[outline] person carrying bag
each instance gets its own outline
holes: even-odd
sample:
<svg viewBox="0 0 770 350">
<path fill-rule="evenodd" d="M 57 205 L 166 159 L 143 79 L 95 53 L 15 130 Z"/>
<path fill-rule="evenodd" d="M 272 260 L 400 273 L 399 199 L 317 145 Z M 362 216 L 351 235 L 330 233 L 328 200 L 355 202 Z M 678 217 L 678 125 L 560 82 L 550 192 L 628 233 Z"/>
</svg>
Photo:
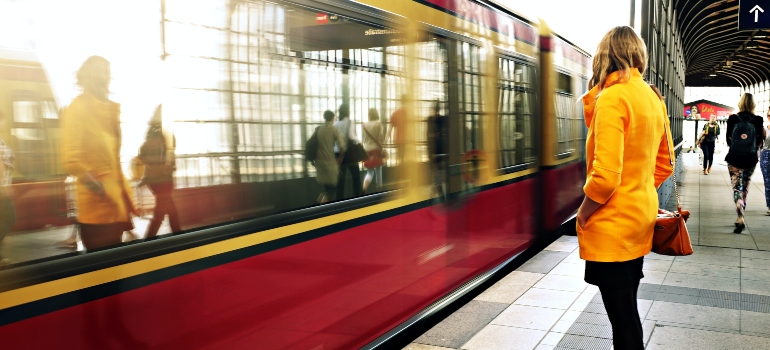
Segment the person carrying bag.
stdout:
<svg viewBox="0 0 770 350">
<path fill-rule="evenodd" d="M 363 162 L 364 166 L 367 170 L 363 183 L 363 192 L 365 193 L 373 180 L 379 188 L 382 184 L 382 173 L 383 159 L 388 156 L 381 143 L 384 138 L 384 129 L 380 121 L 379 115 L 376 109 L 373 108 L 369 110 L 369 121 L 363 125 L 364 136 L 363 139 L 363 147 L 367 154 L 367 159 Z"/>
</svg>

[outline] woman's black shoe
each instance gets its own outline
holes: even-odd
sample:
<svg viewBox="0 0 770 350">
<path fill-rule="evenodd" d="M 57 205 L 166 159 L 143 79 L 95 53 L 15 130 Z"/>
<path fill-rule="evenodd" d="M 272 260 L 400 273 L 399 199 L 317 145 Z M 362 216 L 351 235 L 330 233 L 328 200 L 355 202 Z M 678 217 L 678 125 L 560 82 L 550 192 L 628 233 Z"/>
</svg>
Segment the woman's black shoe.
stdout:
<svg viewBox="0 0 770 350">
<path fill-rule="evenodd" d="M 740 224 L 736 223 L 736 227 L 733 232 L 737 234 L 740 234 L 745 227 L 745 224 L 741 223 Z"/>
</svg>

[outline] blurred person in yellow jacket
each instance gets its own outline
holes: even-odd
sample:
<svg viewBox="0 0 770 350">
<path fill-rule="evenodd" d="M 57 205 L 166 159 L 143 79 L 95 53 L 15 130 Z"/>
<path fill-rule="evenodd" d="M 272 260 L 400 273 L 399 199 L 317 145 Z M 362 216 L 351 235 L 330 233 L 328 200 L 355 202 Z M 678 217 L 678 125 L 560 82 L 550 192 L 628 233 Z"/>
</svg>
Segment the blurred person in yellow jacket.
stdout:
<svg viewBox="0 0 770 350">
<path fill-rule="evenodd" d="M 62 119 L 62 131 L 63 163 L 65 171 L 77 178 L 76 199 L 81 238 L 86 249 L 91 250 L 121 243 L 122 233 L 133 228 L 130 214 L 137 214 L 131 199 L 129 185 L 121 169 L 119 155 L 121 142 L 120 119 L 120 105 L 109 100 L 110 64 L 106 59 L 94 55 L 86 60 L 76 74 L 77 85 L 83 88 L 83 93 L 74 99 L 64 112 Z"/>
<path fill-rule="evenodd" d="M 613 344 L 616 349 L 644 349 L 643 334 L 637 306 L 637 292 L 642 274 L 643 256 L 651 252 L 653 232 L 659 203 L 656 189 L 672 174 L 670 150 L 672 146 L 666 109 L 659 94 L 641 78 L 647 66 L 647 50 L 645 44 L 631 27 L 623 26 L 610 30 L 600 42 L 593 60 L 593 75 L 589 83 L 590 90 L 583 98 L 585 120 L 589 129 L 586 142 L 587 160 L 587 179 L 584 188 L 585 198 L 577 213 L 577 227 L 580 255 L 586 261 L 585 282 L 598 286 L 613 330 Z"/>
</svg>

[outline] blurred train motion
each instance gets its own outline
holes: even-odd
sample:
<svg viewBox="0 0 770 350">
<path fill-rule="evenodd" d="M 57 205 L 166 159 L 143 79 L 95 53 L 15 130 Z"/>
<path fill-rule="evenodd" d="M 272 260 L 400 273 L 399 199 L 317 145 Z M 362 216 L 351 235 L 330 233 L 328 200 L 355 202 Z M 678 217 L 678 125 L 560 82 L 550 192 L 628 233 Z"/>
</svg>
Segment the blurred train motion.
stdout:
<svg viewBox="0 0 770 350">
<path fill-rule="evenodd" d="M 363 347 L 471 280 L 529 248 L 538 237 L 553 231 L 572 217 L 581 201 L 585 172 L 585 126 L 578 98 L 586 91 L 591 56 L 559 35 L 492 2 L 465 0 L 391 0 L 203 1 L 159 0 L 157 5 L 159 58 L 164 73 L 163 128 L 175 136 L 174 199 L 183 231 L 94 251 L 20 262 L 0 272 L 0 338 L 6 348 L 253 348 L 330 349 Z M 13 238 L 36 234 L 41 226 L 70 226 L 59 146 L 60 137 L 57 108 L 40 62 L 15 57 L 19 51 L 0 56 L 0 112 L 12 117 L 0 133 L 16 156 L 13 188 L 18 221 Z M 329 110 L 339 113 L 341 104 L 349 106 L 353 130 L 348 149 L 368 131 L 363 128 L 375 109 L 384 128 L 383 147 L 387 152 L 379 181 L 364 193 L 356 179 L 367 171 L 357 162 L 351 177 L 338 183 L 344 195 L 320 205 L 316 168 L 304 159 L 304 146 Z M 121 118 L 123 171 L 128 175 L 134 149 L 125 140 L 144 138 L 132 133 Z"/>
<path fill-rule="evenodd" d="M 16 221 L 13 230 L 22 231 L 69 224 L 64 186 L 65 177 L 62 171 L 58 149 L 60 134 L 58 112 L 52 90 L 45 72 L 41 64 L 31 51 L 4 49 L 0 46 L 0 116 L 4 121 L 0 130 L 0 136 L 15 153 L 15 160 L 11 193 L 16 207 Z"/>
</svg>

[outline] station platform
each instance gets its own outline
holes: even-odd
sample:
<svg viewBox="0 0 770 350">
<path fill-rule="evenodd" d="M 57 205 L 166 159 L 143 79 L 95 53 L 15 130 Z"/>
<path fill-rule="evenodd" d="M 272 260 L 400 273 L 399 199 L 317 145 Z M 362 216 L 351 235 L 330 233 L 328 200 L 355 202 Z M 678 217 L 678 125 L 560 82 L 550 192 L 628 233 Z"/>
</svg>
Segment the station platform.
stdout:
<svg viewBox="0 0 770 350">
<path fill-rule="evenodd" d="M 686 170 L 679 189 L 683 207 L 691 211 L 688 227 L 694 248 L 694 254 L 686 257 L 669 257 L 651 253 L 644 258 L 644 277 L 641 281 L 638 301 L 647 349 L 770 349 L 770 216 L 766 216 L 762 176 L 758 167 L 753 177 L 746 212 L 746 230 L 741 234 L 733 234 L 735 215 L 729 176 L 723 159 L 724 151 L 714 157 L 717 161 L 709 175 L 703 175 L 697 153 L 682 154 Z M 511 349 L 612 349 L 612 331 L 597 288 L 583 281 L 584 261 L 579 258 L 577 237 L 562 236 L 534 257 L 405 347 L 409 350 L 436 350 L 459 349 L 478 350 Z M 676 205 L 672 197 L 669 208 Z"/>
</svg>

